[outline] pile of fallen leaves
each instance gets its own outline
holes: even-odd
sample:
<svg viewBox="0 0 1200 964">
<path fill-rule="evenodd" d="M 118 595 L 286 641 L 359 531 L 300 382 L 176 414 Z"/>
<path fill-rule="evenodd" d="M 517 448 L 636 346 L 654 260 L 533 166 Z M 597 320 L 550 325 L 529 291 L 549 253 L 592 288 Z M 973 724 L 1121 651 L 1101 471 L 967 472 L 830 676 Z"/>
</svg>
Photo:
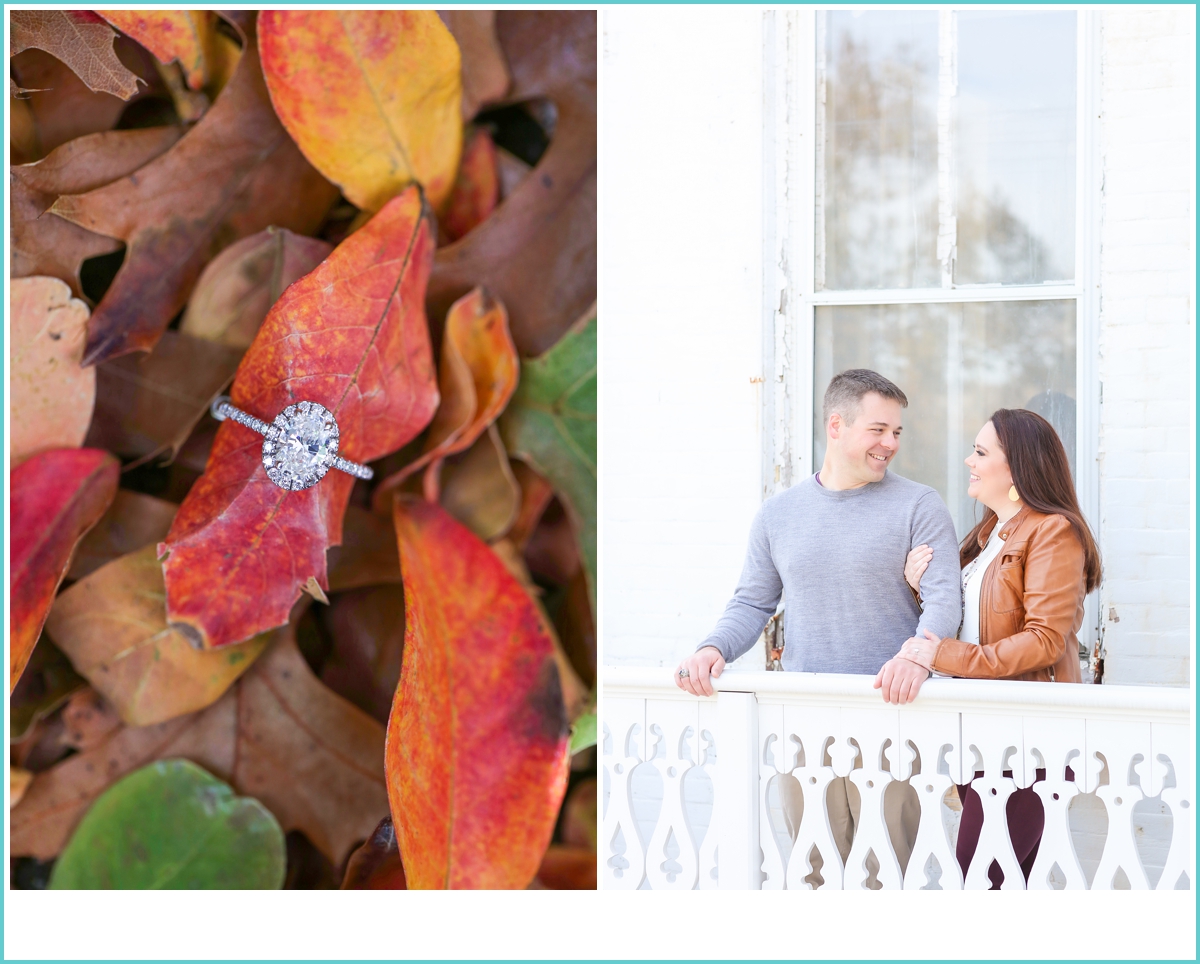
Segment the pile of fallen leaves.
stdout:
<svg viewBox="0 0 1200 964">
<path fill-rule="evenodd" d="M 11 16 L 11 801 L 13 887 L 591 887 L 595 886 L 596 260 L 596 16 L 592 11 L 12 11 Z M 293 402 L 317 401 L 336 415 L 342 457 L 373 467 L 370 482 L 333 469 L 311 489 L 284 491 L 266 477 L 262 435 L 209 411 L 218 395 L 267 423 Z"/>
</svg>

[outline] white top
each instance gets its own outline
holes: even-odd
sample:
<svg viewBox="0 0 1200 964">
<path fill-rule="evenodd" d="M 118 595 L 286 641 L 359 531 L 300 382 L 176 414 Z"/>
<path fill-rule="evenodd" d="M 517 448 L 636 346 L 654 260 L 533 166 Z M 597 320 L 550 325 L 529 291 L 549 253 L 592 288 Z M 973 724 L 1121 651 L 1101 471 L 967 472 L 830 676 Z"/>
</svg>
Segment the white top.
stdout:
<svg viewBox="0 0 1200 964">
<path fill-rule="evenodd" d="M 979 608 L 981 588 L 984 575 L 991 562 L 998 554 L 1003 545 L 1003 540 L 998 536 L 1002 525 L 997 522 L 987 543 L 978 556 L 962 570 L 963 606 L 963 624 L 959 639 L 979 646 L 980 640 L 980 627 Z"/>
</svg>

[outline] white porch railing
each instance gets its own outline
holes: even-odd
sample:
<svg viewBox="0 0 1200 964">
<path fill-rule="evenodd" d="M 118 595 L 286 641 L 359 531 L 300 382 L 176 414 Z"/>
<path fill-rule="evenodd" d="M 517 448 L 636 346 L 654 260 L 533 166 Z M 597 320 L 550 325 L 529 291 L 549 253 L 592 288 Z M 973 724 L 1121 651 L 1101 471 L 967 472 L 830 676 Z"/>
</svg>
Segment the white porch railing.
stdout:
<svg viewBox="0 0 1200 964">
<path fill-rule="evenodd" d="M 982 889 L 990 886 L 986 870 L 995 859 L 1004 874 L 1002 889 L 1027 887 L 1008 836 L 1004 805 L 1016 788 L 1033 785 L 1044 807 L 1044 830 L 1028 883 L 1028 889 L 1184 889 L 1192 887 L 1193 756 L 1188 689 L 937 679 L 926 682 L 916 702 L 902 707 L 886 705 L 868 676 L 780 673 L 726 673 L 714 698 L 696 699 L 675 688 L 670 670 L 605 667 L 601 707 L 604 804 L 601 838 L 601 887 L 625 889 L 783 889 L 829 888 Z M 893 780 L 907 781 L 920 800 L 920 822 L 906 869 L 901 869 L 885 824 L 883 794 Z M 833 841 L 825 804 L 827 787 L 835 777 L 848 777 L 861 795 L 859 823 L 845 864 Z M 984 803 L 983 827 L 965 881 L 955 858 L 958 800 L 953 787 L 981 772 L 972 784 Z M 797 779 L 804 802 L 800 822 L 784 820 L 779 780 Z M 1046 779 L 1034 783 L 1037 768 L 1046 768 Z"/>
</svg>

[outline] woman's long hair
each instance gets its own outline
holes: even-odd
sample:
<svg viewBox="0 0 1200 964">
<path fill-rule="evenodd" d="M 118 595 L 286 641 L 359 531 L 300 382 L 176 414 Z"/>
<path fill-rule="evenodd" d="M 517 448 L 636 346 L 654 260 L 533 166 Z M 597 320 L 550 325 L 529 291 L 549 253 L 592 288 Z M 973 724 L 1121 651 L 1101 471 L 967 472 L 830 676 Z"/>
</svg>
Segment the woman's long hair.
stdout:
<svg viewBox="0 0 1200 964">
<path fill-rule="evenodd" d="M 1042 416 L 1026 409 L 998 409 L 990 419 L 1006 457 L 1018 495 L 1024 504 L 1041 513 L 1062 515 L 1069 521 L 1084 549 L 1086 589 L 1089 593 L 1098 586 L 1101 578 L 1101 563 L 1099 551 L 1078 503 L 1066 453 L 1059 437 L 1052 425 Z M 964 539 L 960 548 L 960 566 L 964 566 L 981 552 L 978 535 L 997 517 L 993 510 L 985 507 L 983 518 Z"/>
</svg>

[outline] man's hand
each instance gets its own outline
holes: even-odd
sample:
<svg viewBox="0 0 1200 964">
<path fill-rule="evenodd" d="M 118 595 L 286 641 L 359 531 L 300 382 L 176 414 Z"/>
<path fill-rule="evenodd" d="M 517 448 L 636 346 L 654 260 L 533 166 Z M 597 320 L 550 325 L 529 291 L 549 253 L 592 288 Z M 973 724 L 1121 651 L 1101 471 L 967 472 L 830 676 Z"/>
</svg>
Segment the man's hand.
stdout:
<svg viewBox="0 0 1200 964">
<path fill-rule="evenodd" d="M 716 678 L 720 676 L 725 666 L 725 659 L 715 647 L 706 646 L 682 661 L 675 671 L 675 684 L 687 692 L 697 696 L 713 696 L 715 692 L 710 680 L 710 676 Z M 687 675 L 681 676 L 681 671 Z"/>
<path fill-rule="evenodd" d="M 901 704 L 911 702 L 915 699 L 922 684 L 929 676 L 929 671 L 907 659 L 897 656 L 885 663 L 875 678 L 874 688 L 881 689 L 885 702 Z"/>
</svg>

